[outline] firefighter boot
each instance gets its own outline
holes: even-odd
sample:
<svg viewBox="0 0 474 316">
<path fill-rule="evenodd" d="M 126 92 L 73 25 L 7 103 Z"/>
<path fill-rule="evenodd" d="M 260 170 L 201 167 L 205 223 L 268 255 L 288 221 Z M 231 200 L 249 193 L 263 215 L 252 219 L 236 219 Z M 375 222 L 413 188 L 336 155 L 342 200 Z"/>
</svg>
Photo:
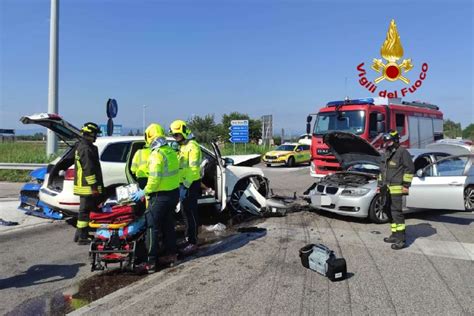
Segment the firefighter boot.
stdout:
<svg viewBox="0 0 474 316">
<path fill-rule="evenodd" d="M 394 232 L 388 237 L 383 238 L 384 242 L 388 243 L 392 243 L 392 244 L 397 242 L 398 240 L 396 236 L 398 235 L 396 234 L 398 233 Z"/>
<path fill-rule="evenodd" d="M 397 241 L 391 245 L 391 248 L 395 250 L 399 250 L 404 248 L 406 243 L 405 232 L 406 231 L 399 231 L 401 232 L 397 232 Z"/>
<path fill-rule="evenodd" d="M 86 226 L 85 228 L 77 228 L 76 233 L 78 236 L 77 243 L 80 245 L 86 245 L 90 243 L 89 236 L 89 230 Z"/>
</svg>

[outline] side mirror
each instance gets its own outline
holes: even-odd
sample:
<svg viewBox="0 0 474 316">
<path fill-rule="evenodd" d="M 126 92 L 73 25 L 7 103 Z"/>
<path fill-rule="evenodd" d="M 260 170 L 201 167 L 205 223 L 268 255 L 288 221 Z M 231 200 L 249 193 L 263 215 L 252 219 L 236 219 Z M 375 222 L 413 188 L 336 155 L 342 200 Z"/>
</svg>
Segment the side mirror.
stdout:
<svg viewBox="0 0 474 316">
<path fill-rule="evenodd" d="M 294 151 L 296 152 L 300 152 L 301 150 L 301 148 L 298 148 Z"/>
<path fill-rule="evenodd" d="M 224 158 L 223 157 L 224 163 L 224 165 L 225 167 L 230 166 L 234 164 L 234 160 L 230 158 L 226 158 L 228 157 Z"/>
<path fill-rule="evenodd" d="M 377 117 L 376 118 L 378 122 L 382 122 L 385 121 L 385 115 L 382 113 L 377 113 Z"/>
<path fill-rule="evenodd" d="M 310 124 L 312 120 L 312 116 L 310 115 L 308 115 L 306 119 L 306 134 L 310 134 L 311 130 L 311 124 Z"/>
<path fill-rule="evenodd" d="M 385 122 L 382 121 L 378 121 L 377 124 L 377 133 L 381 133 L 385 132 Z"/>
<path fill-rule="evenodd" d="M 423 174 L 423 169 L 418 169 L 416 172 L 417 177 L 421 178 L 422 176 L 423 178 L 424 172 Z"/>
</svg>

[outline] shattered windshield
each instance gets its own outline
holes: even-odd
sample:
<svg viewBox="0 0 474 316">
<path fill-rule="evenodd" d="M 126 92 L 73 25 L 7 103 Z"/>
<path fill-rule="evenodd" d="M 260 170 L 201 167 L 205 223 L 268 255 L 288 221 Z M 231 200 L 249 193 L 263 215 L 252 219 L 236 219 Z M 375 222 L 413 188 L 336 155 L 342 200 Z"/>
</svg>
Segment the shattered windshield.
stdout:
<svg viewBox="0 0 474 316">
<path fill-rule="evenodd" d="M 293 145 L 281 145 L 274 150 L 279 151 L 294 151 L 292 150 L 296 147 Z"/>
<path fill-rule="evenodd" d="M 316 118 L 313 133 L 317 135 L 321 135 L 333 131 L 342 131 L 349 132 L 355 134 L 361 134 L 364 132 L 365 124 L 365 112 L 362 110 L 355 111 L 344 111 L 319 113 Z"/>
</svg>

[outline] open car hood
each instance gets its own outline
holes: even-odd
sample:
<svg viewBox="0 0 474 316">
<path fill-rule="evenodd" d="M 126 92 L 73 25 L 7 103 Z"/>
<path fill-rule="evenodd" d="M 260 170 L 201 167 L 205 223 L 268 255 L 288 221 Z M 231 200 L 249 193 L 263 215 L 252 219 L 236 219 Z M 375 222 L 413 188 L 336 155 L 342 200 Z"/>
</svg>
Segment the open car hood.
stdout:
<svg viewBox="0 0 474 316">
<path fill-rule="evenodd" d="M 353 134 L 344 132 L 331 132 L 324 135 L 323 140 L 329 147 L 329 148 L 336 158 L 341 164 L 341 168 L 345 169 L 356 164 L 369 164 L 378 166 L 381 161 L 381 155 L 376 149 L 365 140 Z"/>
<path fill-rule="evenodd" d="M 57 114 L 39 113 L 41 114 L 35 114 L 28 116 L 24 116 L 19 119 L 24 124 L 37 124 L 46 128 L 52 131 L 62 140 L 68 145 L 71 146 L 81 138 L 81 133 L 79 129 L 68 122 L 64 120 Z"/>
</svg>

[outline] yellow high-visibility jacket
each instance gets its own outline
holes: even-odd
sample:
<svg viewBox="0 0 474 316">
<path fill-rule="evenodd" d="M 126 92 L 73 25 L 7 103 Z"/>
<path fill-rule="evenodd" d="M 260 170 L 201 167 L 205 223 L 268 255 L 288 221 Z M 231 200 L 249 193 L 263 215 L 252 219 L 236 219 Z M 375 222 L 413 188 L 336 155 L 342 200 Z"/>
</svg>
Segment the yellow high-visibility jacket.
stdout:
<svg viewBox="0 0 474 316">
<path fill-rule="evenodd" d="M 178 188 L 180 183 L 179 174 L 179 161 L 176 153 L 172 148 L 166 145 L 152 149 L 148 161 L 148 170 L 149 174 L 147 184 L 144 190 L 146 195 L 162 191 L 170 191 Z"/>
<path fill-rule="evenodd" d="M 192 139 L 180 146 L 179 156 L 180 176 L 180 180 L 188 189 L 194 181 L 201 179 L 201 168 L 202 154 L 201 149 L 198 143 L 193 139 Z"/>
<path fill-rule="evenodd" d="M 131 170 L 133 174 L 135 174 L 137 178 L 148 178 L 149 173 L 148 168 L 148 161 L 151 151 L 152 150 L 148 147 L 144 147 L 136 152 L 132 160 Z"/>
</svg>

